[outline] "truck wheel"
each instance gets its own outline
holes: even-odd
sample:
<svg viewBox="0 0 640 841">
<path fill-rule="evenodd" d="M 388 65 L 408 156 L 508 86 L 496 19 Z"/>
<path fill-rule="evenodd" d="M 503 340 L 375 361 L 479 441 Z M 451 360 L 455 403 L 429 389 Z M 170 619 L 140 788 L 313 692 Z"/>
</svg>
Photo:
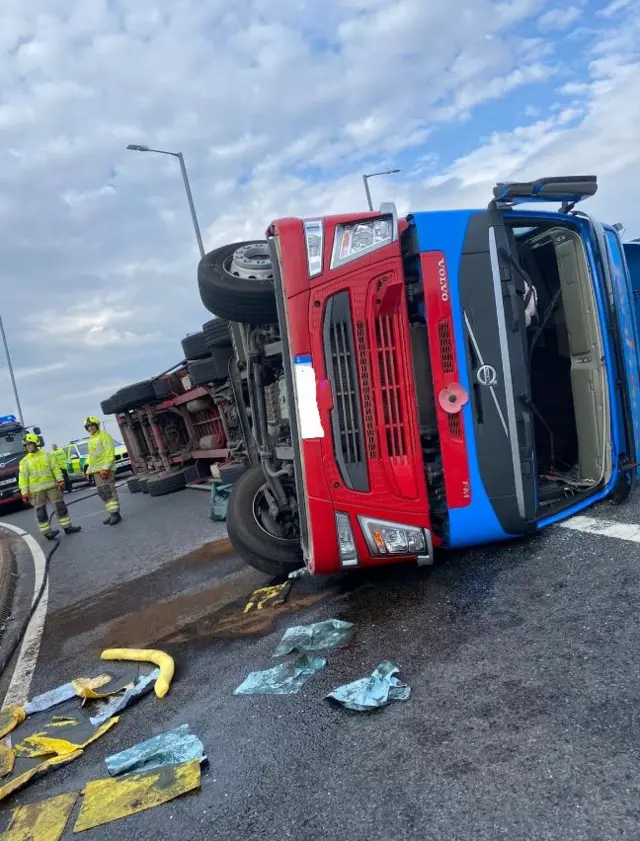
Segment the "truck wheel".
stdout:
<svg viewBox="0 0 640 841">
<path fill-rule="evenodd" d="M 169 397 L 172 393 L 171 384 L 168 379 L 161 378 L 153 381 L 153 386 L 155 395 L 158 400 L 163 400 Z"/>
<path fill-rule="evenodd" d="M 177 471 L 179 472 L 162 474 L 155 478 L 148 480 L 148 492 L 151 497 L 156 497 L 179 491 L 185 488 L 186 484 L 186 479 L 183 471 Z"/>
<path fill-rule="evenodd" d="M 117 391 L 110 399 L 115 413 L 123 412 L 135 408 L 154 402 L 157 398 L 153 380 L 145 380 L 124 387 Z"/>
<path fill-rule="evenodd" d="M 149 494 L 148 485 L 148 477 L 139 477 L 138 480 L 140 492 L 144 494 Z"/>
<path fill-rule="evenodd" d="M 215 315 L 233 322 L 253 324 L 278 323 L 270 253 L 266 241 L 244 241 L 214 249 L 201 259 L 198 268 L 198 280 L 201 299 L 205 307 Z"/>
<path fill-rule="evenodd" d="M 205 343 L 205 336 L 203 330 L 202 331 L 189 335 L 182 339 L 182 346 L 185 358 L 188 360 L 196 360 L 203 359 L 209 356 L 209 349 Z"/>
<path fill-rule="evenodd" d="M 203 331 L 205 343 L 209 349 L 213 349 L 225 347 L 230 347 L 232 344 L 229 329 L 230 326 L 228 320 L 221 318 L 215 318 L 203 324 Z"/>
<path fill-rule="evenodd" d="M 188 372 L 192 387 L 209 384 L 217 380 L 225 380 L 229 375 L 229 362 L 233 355 L 233 350 L 229 347 L 212 350 L 210 358 L 206 359 L 192 361 L 188 363 Z"/>
<path fill-rule="evenodd" d="M 137 477 L 131 477 L 127 482 L 127 487 L 130 493 L 139 493 L 141 490 L 139 481 Z"/>
<path fill-rule="evenodd" d="M 283 576 L 303 565 L 303 558 L 299 537 L 284 536 L 284 530 L 270 517 L 264 495 L 265 477 L 261 466 L 254 466 L 247 470 L 234 484 L 229 500 L 226 520 L 229 539 L 241 558 L 248 564 L 258 570 L 272 576 Z"/>
</svg>

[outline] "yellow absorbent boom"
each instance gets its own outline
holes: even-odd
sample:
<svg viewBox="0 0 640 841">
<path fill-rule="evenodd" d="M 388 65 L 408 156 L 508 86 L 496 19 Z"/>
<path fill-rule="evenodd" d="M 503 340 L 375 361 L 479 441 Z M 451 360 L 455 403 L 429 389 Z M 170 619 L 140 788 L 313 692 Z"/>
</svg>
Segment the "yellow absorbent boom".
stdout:
<svg viewBox="0 0 640 841">
<path fill-rule="evenodd" d="M 111 661 L 115 660 L 153 663 L 159 668 L 160 672 L 154 686 L 155 693 L 158 698 L 163 698 L 168 692 L 175 669 L 175 663 L 171 656 L 159 650 L 149 649 L 116 648 L 104 650 L 101 655 L 101 659 Z"/>
</svg>

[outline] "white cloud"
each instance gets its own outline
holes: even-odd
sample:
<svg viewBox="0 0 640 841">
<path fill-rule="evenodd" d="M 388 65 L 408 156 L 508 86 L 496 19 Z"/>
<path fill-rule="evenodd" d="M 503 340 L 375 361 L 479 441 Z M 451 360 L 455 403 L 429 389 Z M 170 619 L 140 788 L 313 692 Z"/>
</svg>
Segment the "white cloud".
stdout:
<svg viewBox="0 0 640 841">
<path fill-rule="evenodd" d="M 544 30 L 555 29 L 564 29 L 577 21 L 582 15 L 582 11 L 578 6 L 571 6 L 551 9 L 544 13 L 538 20 L 538 24 L 539 28 Z"/>
<path fill-rule="evenodd" d="M 329 0 L 324 5 L 305 0 L 251 0 L 234 6 L 221 0 L 135 0 L 34 0 L 4 5 L 0 44 L 0 140 L 8 153 L 1 174 L 0 304 L 19 372 L 25 405 L 61 438 L 116 385 L 143 379 L 180 358 L 180 338 L 210 317 L 199 301 L 196 282 L 197 250 L 177 159 L 125 151 L 128 142 L 184 153 L 207 247 L 260 235 L 275 216 L 340 212 L 364 207 L 360 172 L 400 167 L 401 174 L 371 182 L 375 202 L 395 198 L 402 209 L 485 204 L 496 179 L 586 171 L 601 175 L 601 192 L 590 204 L 605 216 L 618 218 L 639 235 L 637 127 L 640 123 L 639 0 L 618 0 L 589 22 L 591 29 L 555 32 L 553 27 L 573 27 L 581 4 L 559 10 L 545 0 L 459 0 L 453 14 L 449 0 Z"/>
</svg>

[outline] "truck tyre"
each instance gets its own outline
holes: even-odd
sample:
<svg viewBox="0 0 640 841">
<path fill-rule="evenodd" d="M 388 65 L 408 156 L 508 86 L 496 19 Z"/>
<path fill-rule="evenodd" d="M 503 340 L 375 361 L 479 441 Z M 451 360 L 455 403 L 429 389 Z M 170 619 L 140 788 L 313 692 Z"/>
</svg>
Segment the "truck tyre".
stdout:
<svg viewBox="0 0 640 841">
<path fill-rule="evenodd" d="M 139 407 L 156 401 L 156 394 L 153 380 L 145 380 L 124 387 L 117 391 L 111 398 L 111 402 L 116 413 Z"/>
<path fill-rule="evenodd" d="M 229 375 L 229 363 L 233 355 L 232 347 L 216 349 L 212 351 L 210 358 L 201 360 L 195 360 L 188 363 L 188 371 L 192 387 L 209 384 L 215 381 L 227 379 Z"/>
<path fill-rule="evenodd" d="M 139 481 L 137 477 L 131 477 L 127 482 L 127 487 L 130 493 L 139 493 L 141 490 Z"/>
<path fill-rule="evenodd" d="M 264 517 L 265 507 L 263 491 L 265 479 L 262 467 L 258 465 L 250 468 L 239 477 L 233 486 L 229 500 L 226 519 L 228 536 L 232 544 L 242 559 L 248 564 L 258 570 L 272 576 L 284 576 L 303 565 L 303 558 L 299 538 L 282 537 L 276 534 L 277 525 L 273 524 L 274 530 L 268 530 Z"/>
<path fill-rule="evenodd" d="M 167 399 L 171 394 L 171 385 L 169 381 L 165 379 L 158 379 L 153 381 L 154 392 L 156 399 L 161 400 Z"/>
<path fill-rule="evenodd" d="M 148 491 L 150 496 L 157 497 L 178 491 L 184 489 L 186 485 L 186 478 L 183 471 L 161 474 L 157 477 L 148 480 Z"/>
<path fill-rule="evenodd" d="M 115 413 L 114 406 L 112 398 L 108 398 L 108 399 L 101 402 L 101 410 L 104 415 L 110 415 Z"/>
<path fill-rule="evenodd" d="M 189 335 L 182 339 L 182 346 L 185 358 L 188 360 L 195 360 L 207 358 L 209 354 L 209 349 L 205 343 L 205 339 L 204 332 L 201 331 L 196 333 Z"/>
<path fill-rule="evenodd" d="M 222 318 L 215 318 L 203 324 L 203 331 L 205 343 L 210 350 L 225 347 L 230 347 L 232 344 L 229 328 L 229 321 Z"/>
<path fill-rule="evenodd" d="M 277 323 L 277 315 L 271 259 L 267 241 L 244 241 L 221 247 L 210 252 L 201 259 L 198 268 L 198 281 L 201 300 L 209 311 L 221 318 L 240 323 L 257 324 Z"/>
<path fill-rule="evenodd" d="M 141 493 L 145 494 L 149 494 L 148 485 L 148 477 L 138 477 L 139 488 Z"/>
</svg>

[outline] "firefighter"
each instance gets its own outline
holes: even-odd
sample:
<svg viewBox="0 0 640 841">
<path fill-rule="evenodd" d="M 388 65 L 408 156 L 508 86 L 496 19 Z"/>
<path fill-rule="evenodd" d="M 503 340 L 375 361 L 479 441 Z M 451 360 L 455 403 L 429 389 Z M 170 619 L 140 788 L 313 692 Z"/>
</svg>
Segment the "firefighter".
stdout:
<svg viewBox="0 0 640 841">
<path fill-rule="evenodd" d="M 105 525 L 117 525 L 121 520 L 119 501 L 115 484 L 115 445 L 112 437 L 105 431 L 100 430 L 100 420 L 92 415 L 85 419 L 84 427 L 89 434 L 87 473 L 94 477 L 98 494 L 104 503 L 109 516 L 103 521 Z"/>
<path fill-rule="evenodd" d="M 60 530 L 51 528 L 47 507 L 47 502 L 53 505 L 59 524 L 67 535 L 74 534 L 81 530 L 81 526 L 73 526 L 62 493 L 64 482 L 62 473 L 53 455 L 39 449 L 40 444 L 39 437 L 33 433 L 27 433 L 22 440 L 28 454 L 21 459 L 19 469 L 19 488 L 24 502 L 31 502 L 35 510 L 38 526 L 41 533 L 47 540 L 54 540 Z"/>
<path fill-rule="evenodd" d="M 64 482 L 64 490 L 67 492 L 71 492 L 72 488 L 69 474 L 67 469 L 68 463 L 66 451 L 59 449 L 57 444 L 53 444 L 52 448 L 54 457 L 61 471 Z"/>
</svg>

